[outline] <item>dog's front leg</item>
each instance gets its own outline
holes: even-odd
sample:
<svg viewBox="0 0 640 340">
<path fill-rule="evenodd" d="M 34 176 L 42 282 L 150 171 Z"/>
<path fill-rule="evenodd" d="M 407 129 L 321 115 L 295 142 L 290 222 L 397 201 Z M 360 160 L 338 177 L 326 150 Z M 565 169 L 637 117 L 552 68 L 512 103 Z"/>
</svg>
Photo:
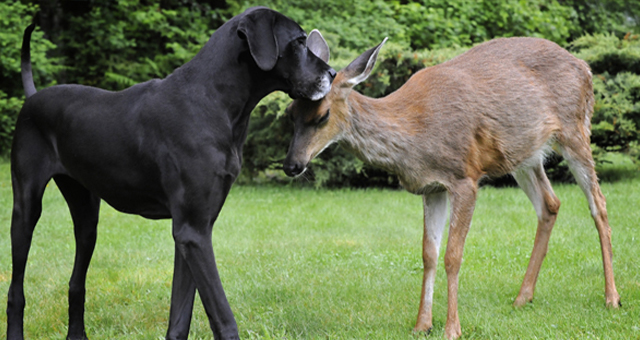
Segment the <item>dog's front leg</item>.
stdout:
<svg viewBox="0 0 640 340">
<path fill-rule="evenodd" d="M 166 337 L 167 340 L 187 339 L 189 331 L 193 308 L 196 286 L 189 267 L 176 244 L 175 250 L 174 271 L 172 288 L 171 303 L 169 326 Z"/>
<path fill-rule="evenodd" d="M 195 291 L 197 289 L 205 309 L 212 330 L 216 340 L 232 340 L 239 339 L 237 327 L 234 317 L 224 292 L 217 268 L 212 245 L 212 228 L 234 179 L 227 176 L 217 177 L 210 190 L 202 189 L 208 187 L 200 185 L 196 188 L 182 188 L 180 198 L 174 205 L 172 210 L 173 224 L 173 234 L 176 251 L 170 320 L 167 339 L 186 339 L 189 329 Z"/>
<path fill-rule="evenodd" d="M 193 304 L 193 282 L 198 291 L 208 317 L 215 340 L 224 340 L 239 339 L 236 322 L 225 295 L 215 262 L 210 233 L 202 234 L 196 229 L 188 225 L 178 227 L 183 230 L 175 236 L 178 255 L 183 257 L 175 262 L 181 266 L 174 268 L 176 275 L 183 275 L 188 270 L 194 280 L 190 280 L 184 276 L 178 280 L 180 284 L 173 289 L 170 325 L 175 326 L 175 332 L 185 336 L 188 334 L 188 325 Z M 189 268 L 184 268 L 185 263 Z M 187 339 L 179 337 L 175 339 Z M 179 288 L 183 290 L 178 292 Z"/>
</svg>

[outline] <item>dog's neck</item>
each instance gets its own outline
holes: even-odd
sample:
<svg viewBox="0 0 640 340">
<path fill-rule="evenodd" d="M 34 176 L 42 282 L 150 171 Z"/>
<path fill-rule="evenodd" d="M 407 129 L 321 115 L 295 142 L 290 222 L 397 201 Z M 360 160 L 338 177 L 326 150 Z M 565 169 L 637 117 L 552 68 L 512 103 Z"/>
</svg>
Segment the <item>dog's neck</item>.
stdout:
<svg viewBox="0 0 640 340">
<path fill-rule="evenodd" d="M 192 96 L 194 100 L 213 107 L 224 106 L 233 130 L 235 144 L 241 147 L 246 137 L 250 113 L 262 98 L 272 92 L 279 90 L 284 90 L 284 83 L 275 79 L 267 72 L 260 70 L 251 57 L 245 41 L 237 35 L 237 23 L 230 21 L 218 29 L 194 58 L 190 61 L 174 71 L 165 81 L 174 81 L 186 96 Z"/>
<path fill-rule="evenodd" d="M 189 89 L 198 91 L 198 95 L 203 94 L 211 98 L 220 99 L 219 94 L 229 94 L 226 100 L 236 102 L 242 106 L 248 103 L 256 104 L 265 96 L 271 92 L 278 90 L 284 90 L 283 83 L 270 77 L 269 72 L 265 72 L 259 69 L 251 57 L 245 41 L 238 36 L 234 27 L 229 29 L 224 25 L 213 34 L 209 40 L 193 59 L 174 71 L 170 77 L 178 77 L 189 85 L 204 87 L 200 89 Z M 201 89 L 204 93 L 199 92 Z"/>
</svg>

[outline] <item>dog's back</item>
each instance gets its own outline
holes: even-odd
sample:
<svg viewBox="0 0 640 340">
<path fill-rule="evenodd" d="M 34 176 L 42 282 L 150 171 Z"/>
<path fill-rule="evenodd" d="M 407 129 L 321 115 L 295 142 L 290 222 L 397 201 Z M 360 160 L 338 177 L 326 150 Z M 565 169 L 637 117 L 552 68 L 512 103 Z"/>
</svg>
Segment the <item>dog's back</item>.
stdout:
<svg viewBox="0 0 640 340">
<path fill-rule="evenodd" d="M 34 25 L 25 30 L 21 59 L 23 84 L 27 99 L 18 119 L 12 147 L 12 179 L 14 198 L 11 231 L 13 270 L 7 305 L 7 339 L 22 339 L 25 304 L 23 281 L 31 239 L 42 209 L 42 196 L 48 182 L 53 178 L 68 204 L 73 219 L 76 242 L 75 265 L 69 285 L 69 314 L 68 339 L 87 339 L 84 326 L 85 278 L 94 248 L 101 198 L 120 211 L 152 218 L 172 218 L 176 255 L 171 309 L 166 339 L 187 338 L 196 288 L 201 296 L 215 339 L 238 339 L 237 327 L 219 278 L 211 244 L 211 230 L 233 182 L 240 171 L 242 149 L 247 132 L 250 113 L 261 98 L 276 90 L 307 98 L 318 98 L 327 94 L 335 72 L 307 47 L 305 33 L 298 24 L 281 14 L 263 7 L 249 9 L 220 26 L 196 56 L 164 79 L 145 82 L 117 92 L 78 85 L 62 85 L 36 91 L 31 70 L 29 42 Z"/>
</svg>

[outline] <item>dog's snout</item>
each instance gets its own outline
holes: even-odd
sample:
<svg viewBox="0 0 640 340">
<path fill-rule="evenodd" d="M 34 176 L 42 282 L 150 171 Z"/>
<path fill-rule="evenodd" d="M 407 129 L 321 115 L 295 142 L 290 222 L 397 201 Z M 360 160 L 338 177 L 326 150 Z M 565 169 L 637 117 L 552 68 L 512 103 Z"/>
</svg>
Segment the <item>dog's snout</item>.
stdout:
<svg viewBox="0 0 640 340">
<path fill-rule="evenodd" d="M 299 175 L 304 172 L 305 168 L 304 166 L 298 163 L 286 163 L 283 165 L 283 169 L 286 175 L 290 177 L 294 177 Z"/>
<path fill-rule="evenodd" d="M 329 70 L 329 74 L 332 82 L 335 77 L 336 77 L 337 73 L 333 68 L 331 68 Z"/>
</svg>

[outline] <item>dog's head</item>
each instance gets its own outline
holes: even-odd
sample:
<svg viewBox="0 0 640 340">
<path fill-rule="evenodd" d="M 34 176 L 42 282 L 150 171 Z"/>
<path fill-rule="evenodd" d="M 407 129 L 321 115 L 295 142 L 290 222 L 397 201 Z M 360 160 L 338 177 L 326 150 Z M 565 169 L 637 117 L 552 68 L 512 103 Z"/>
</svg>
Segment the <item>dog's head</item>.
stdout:
<svg viewBox="0 0 640 340">
<path fill-rule="evenodd" d="M 240 38 L 245 39 L 250 53 L 257 66 L 263 71 L 268 72 L 282 81 L 285 91 L 293 98 L 302 98 L 317 100 L 325 96 L 330 89 L 332 80 L 337 73 L 327 64 L 328 56 L 319 56 L 314 53 L 314 47 L 326 43 L 318 31 L 313 31 L 308 37 L 298 24 L 284 15 L 264 7 L 257 7 L 246 10 L 238 25 L 237 31 Z"/>
</svg>

